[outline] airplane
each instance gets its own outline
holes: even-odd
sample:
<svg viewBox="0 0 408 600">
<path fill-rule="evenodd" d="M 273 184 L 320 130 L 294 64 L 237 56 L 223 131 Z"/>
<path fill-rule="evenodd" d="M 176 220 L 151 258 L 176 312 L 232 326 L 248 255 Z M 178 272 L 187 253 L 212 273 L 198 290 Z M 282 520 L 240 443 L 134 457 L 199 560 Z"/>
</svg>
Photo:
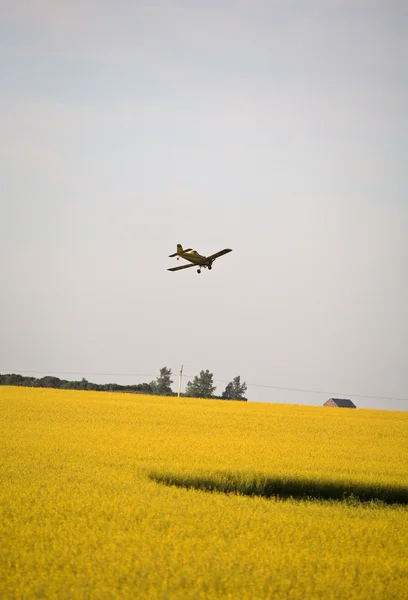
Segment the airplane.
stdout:
<svg viewBox="0 0 408 600">
<path fill-rule="evenodd" d="M 176 271 L 193 267 L 198 266 L 197 272 L 200 274 L 201 272 L 201 268 L 208 268 L 210 271 L 212 268 L 212 264 L 216 258 L 217 258 L 232 251 L 231 249 L 225 249 L 218 252 L 207 257 L 201 255 L 196 251 L 190 248 L 184 250 L 181 244 L 177 244 L 177 249 L 176 253 L 169 255 L 169 257 L 177 257 L 177 261 L 181 257 L 190 262 L 191 264 L 184 265 L 177 267 L 169 268 L 168 271 Z"/>
</svg>

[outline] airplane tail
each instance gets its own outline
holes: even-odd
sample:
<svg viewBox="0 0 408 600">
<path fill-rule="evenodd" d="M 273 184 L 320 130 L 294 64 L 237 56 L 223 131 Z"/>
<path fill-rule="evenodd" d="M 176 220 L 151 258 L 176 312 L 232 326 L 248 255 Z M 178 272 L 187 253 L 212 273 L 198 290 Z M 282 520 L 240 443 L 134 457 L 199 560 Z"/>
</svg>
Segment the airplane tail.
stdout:
<svg viewBox="0 0 408 600">
<path fill-rule="evenodd" d="M 177 249 L 176 253 L 169 255 L 169 257 L 174 257 L 182 254 L 183 252 L 183 248 L 181 244 L 177 244 Z"/>
</svg>

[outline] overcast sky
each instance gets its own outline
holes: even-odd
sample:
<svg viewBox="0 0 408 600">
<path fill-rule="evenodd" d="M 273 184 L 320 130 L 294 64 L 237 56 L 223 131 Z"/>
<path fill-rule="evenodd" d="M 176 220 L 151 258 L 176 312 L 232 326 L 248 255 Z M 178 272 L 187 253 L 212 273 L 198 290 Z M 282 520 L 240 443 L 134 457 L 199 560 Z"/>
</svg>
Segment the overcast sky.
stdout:
<svg viewBox="0 0 408 600">
<path fill-rule="evenodd" d="M 236 374 L 248 384 L 247 398 L 254 401 L 320 405 L 333 394 L 351 398 L 360 407 L 408 410 L 408 399 L 407 167 L 408 145 L 408 5 L 405 1 L 333 0 L 177 1 L 39 0 L 12 2 L 0 1 L 0 253 L 0 371 L 87 379 L 97 382 L 138 383 L 154 379 L 163 365 L 173 369 L 176 391 L 179 366 L 188 377 L 210 369 L 219 395 Z M 167 268 L 181 264 L 169 257 L 178 242 L 208 255 L 226 247 L 234 250 L 198 276 L 195 269 L 172 273 Z"/>
</svg>

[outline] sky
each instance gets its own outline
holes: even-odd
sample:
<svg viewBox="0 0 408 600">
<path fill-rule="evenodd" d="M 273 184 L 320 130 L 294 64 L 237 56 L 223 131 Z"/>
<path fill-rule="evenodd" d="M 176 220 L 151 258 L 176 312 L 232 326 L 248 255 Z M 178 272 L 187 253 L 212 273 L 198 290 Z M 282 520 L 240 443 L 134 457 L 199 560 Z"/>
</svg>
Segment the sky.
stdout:
<svg viewBox="0 0 408 600">
<path fill-rule="evenodd" d="M 173 370 L 175 391 L 179 370 L 183 364 L 182 390 L 190 378 L 209 368 L 219 395 L 237 374 L 247 383 L 249 401 L 321 405 L 331 396 L 351 398 L 360 408 L 408 410 L 408 240 L 408 189 L 406 163 L 408 152 L 408 4 L 402 0 L 214 1 L 39 0 L 0 2 L 0 371 L 125 384 L 150 382 L 164 365 Z M 169 272 L 177 242 L 207 255 L 228 247 L 234 251 L 214 262 L 213 270 Z"/>
</svg>

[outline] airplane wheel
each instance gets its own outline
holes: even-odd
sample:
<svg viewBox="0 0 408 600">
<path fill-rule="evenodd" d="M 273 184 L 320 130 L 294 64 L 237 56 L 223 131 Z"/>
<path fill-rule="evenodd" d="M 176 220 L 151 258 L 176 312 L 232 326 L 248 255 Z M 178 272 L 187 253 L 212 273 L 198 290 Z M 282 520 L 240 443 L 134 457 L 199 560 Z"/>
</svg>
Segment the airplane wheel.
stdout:
<svg viewBox="0 0 408 600">
<path fill-rule="evenodd" d="M 198 268 L 197 273 L 200 274 L 201 272 L 200 268 L 199 270 Z"/>
</svg>

